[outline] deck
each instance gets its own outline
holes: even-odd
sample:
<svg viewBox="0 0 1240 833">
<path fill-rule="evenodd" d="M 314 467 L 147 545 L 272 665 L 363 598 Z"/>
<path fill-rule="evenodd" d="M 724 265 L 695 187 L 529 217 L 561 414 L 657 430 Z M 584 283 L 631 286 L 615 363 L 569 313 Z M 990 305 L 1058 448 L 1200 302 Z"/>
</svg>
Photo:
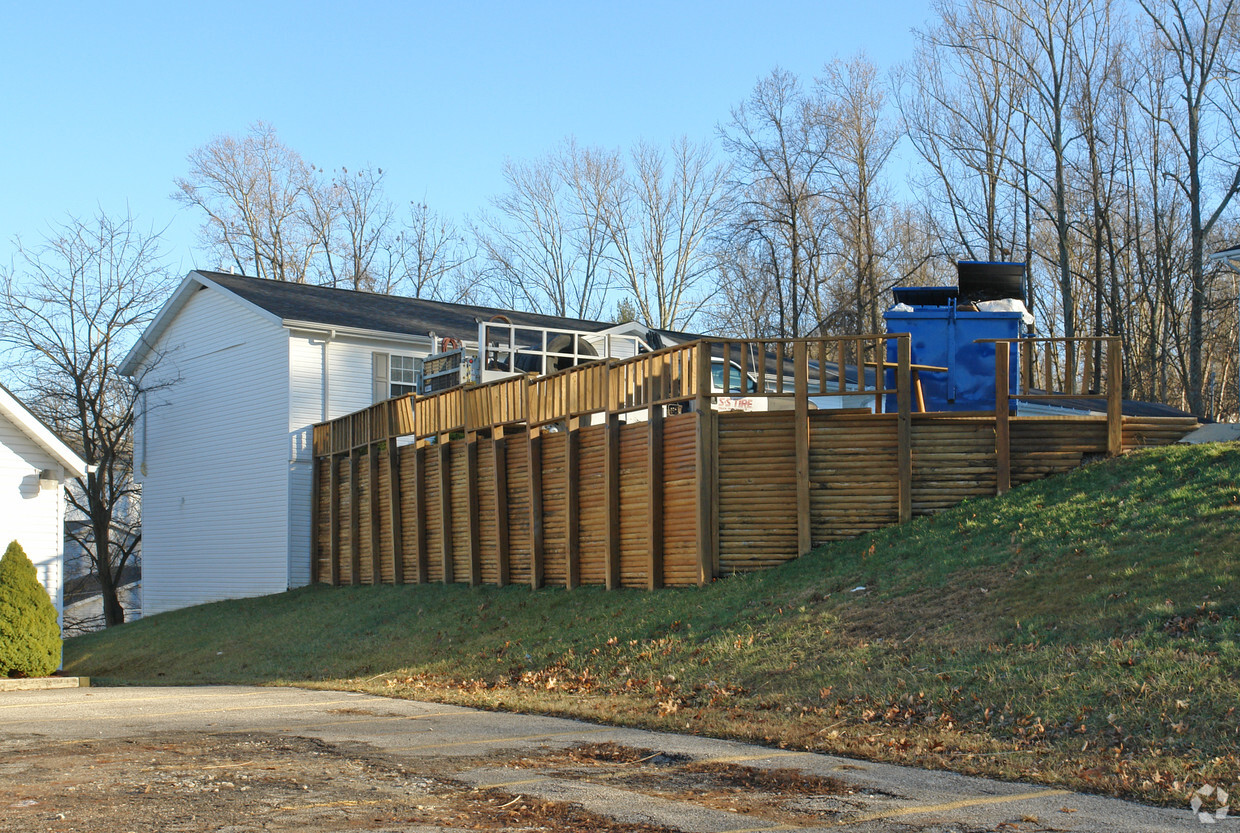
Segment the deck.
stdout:
<svg viewBox="0 0 1240 833">
<path fill-rule="evenodd" d="M 967 498 L 1002 493 L 1012 486 L 1071 469 L 1090 457 L 1175 441 L 1197 425 L 1192 418 L 1126 418 L 1121 414 L 1118 339 L 1102 338 L 1105 352 L 1105 416 L 1011 417 L 1010 402 L 1032 380 L 1046 377 L 1037 357 L 1060 339 L 1022 339 L 1018 390 L 1008 390 L 1009 342 L 996 342 L 996 405 L 992 412 L 926 412 L 918 408 L 918 372 L 934 372 L 912 364 L 906 334 L 794 340 L 702 340 L 621 360 L 598 361 L 542 377 L 519 377 L 422 396 L 403 396 L 314 427 L 313 580 L 331 584 L 447 582 L 651 588 L 705 583 L 716 577 L 779 565 L 825 543 L 941 511 Z M 711 385 L 712 361 L 727 363 L 746 356 L 764 357 L 745 366 L 768 410 L 718 411 L 723 392 Z M 840 406 L 871 398 L 890 413 Z"/>
</svg>

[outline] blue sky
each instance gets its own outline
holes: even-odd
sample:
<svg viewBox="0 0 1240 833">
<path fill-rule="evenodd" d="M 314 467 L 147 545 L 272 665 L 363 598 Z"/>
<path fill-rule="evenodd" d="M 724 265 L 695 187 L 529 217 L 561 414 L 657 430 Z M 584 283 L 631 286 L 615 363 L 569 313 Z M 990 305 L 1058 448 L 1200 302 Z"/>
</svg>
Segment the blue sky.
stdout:
<svg viewBox="0 0 1240 833">
<path fill-rule="evenodd" d="M 912 55 L 911 27 L 923 25 L 930 11 L 924 2 L 768 2 L 485 3 L 82 3 L 10 4 L 3 16 L 6 34 L 0 62 L 0 263 L 8 263 L 15 234 L 32 241 L 65 216 L 130 210 L 149 226 L 165 227 L 172 270 L 179 274 L 197 265 L 192 250 L 198 220 L 168 198 L 191 150 L 221 133 L 240 135 L 257 119 L 273 123 L 283 141 L 313 164 L 330 168 L 376 164 L 388 172 L 387 192 L 394 200 L 423 199 L 433 208 L 460 220 L 502 189 L 503 160 L 540 156 L 570 134 L 584 144 L 626 148 L 640 137 L 663 144 L 677 135 L 707 139 L 760 77 L 778 65 L 810 80 L 828 60 L 865 50 L 884 71 Z"/>
</svg>

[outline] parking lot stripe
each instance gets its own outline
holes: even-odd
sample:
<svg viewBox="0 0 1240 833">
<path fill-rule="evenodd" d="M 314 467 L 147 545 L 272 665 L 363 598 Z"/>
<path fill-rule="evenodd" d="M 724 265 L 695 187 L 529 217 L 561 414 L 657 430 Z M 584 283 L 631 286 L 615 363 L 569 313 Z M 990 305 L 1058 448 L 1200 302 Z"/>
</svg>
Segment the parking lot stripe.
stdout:
<svg viewBox="0 0 1240 833">
<path fill-rule="evenodd" d="M 840 821 L 836 825 L 854 824 L 901 816 L 945 812 L 971 807 L 992 805 L 1072 794 L 1070 790 L 1055 789 L 1001 796 L 994 796 L 965 799 L 939 804 L 897 808 L 893 808 L 852 817 L 845 821 Z"/>
<path fill-rule="evenodd" d="M 428 744 L 406 747 L 385 747 L 386 752 L 404 752 L 428 749 L 438 749 L 469 745 L 492 744 L 548 738 L 622 731 L 625 729 L 618 727 L 603 728 L 586 730 L 579 729 L 571 731 L 543 733 L 523 736 L 507 737 L 495 737 L 466 741 L 446 743 Z"/>
</svg>

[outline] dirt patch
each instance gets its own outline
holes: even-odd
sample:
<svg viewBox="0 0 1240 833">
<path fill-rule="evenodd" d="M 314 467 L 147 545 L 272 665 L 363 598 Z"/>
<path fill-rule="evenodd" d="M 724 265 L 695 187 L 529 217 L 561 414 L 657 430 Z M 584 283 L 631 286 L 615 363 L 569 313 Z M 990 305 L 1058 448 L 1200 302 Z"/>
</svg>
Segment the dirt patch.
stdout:
<svg viewBox="0 0 1240 833">
<path fill-rule="evenodd" d="M 617 823 L 572 805 L 517 796 L 495 790 L 477 791 L 452 780 L 449 773 L 416 770 L 417 762 L 397 761 L 364 747 L 338 746 L 307 738 L 253 733 L 168 733 L 133 741 L 104 740 L 53 744 L 35 739 L 8 739 L 0 744 L 0 832 L 87 831 L 94 833 L 124 833 L 137 830 L 184 831 L 262 831 L 393 830 L 425 825 L 460 830 L 606 831 L 610 833 L 666 833 L 666 828 Z"/>
<path fill-rule="evenodd" d="M 747 816 L 755 821 L 798 825 L 838 819 L 841 814 L 858 809 L 861 804 L 849 798 L 854 791 L 838 779 L 810 774 L 794 769 L 765 769 L 728 762 L 694 761 L 688 756 L 610 743 L 580 745 L 514 761 L 511 765 L 538 770 L 545 775 L 594 782 L 605 782 L 617 787 L 655 797 L 686 802 Z"/>
<path fill-rule="evenodd" d="M 842 631 L 852 638 L 869 641 L 883 639 L 953 647 L 958 643 L 971 644 L 976 641 L 978 627 L 985 611 L 989 611 L 988 596 L 1005 587 L 1012 581 L 1012 574 L 1005 567 L 977 567 L 954 574 L 944 587 L 931 588 L 902 595 L 897 601 L 861 600 L 857 603 L 837 606 L 834 611 L 841 619 Z"/>
</svg>

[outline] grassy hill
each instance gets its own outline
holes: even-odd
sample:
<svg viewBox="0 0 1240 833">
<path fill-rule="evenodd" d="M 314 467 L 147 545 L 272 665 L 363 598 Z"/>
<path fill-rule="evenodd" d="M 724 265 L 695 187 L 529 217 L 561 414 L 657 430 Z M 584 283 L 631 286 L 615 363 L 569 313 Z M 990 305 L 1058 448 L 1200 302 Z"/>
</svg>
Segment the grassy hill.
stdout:
<svg viewBox="0 0 1240 833">
<path fill-rule="evenodd" d="M 153 617 L 66 643 L 66 670 L 114 683 L 275 683 L 341 688 L 715 735 L 1181 803 L 1190 787 L 1205 782 L 1232 788 L 1240 775 L 1240 666 L 1237 565 L 1240 554 L 1240 448 L 1236 444 L 1155 449 L 1100 463 L 905 525 L 827 547 L 776 570 L 717 581 L 712 586 L 655 592 L 435 586 L 308 588 L 271 597 L 207 605 Z"/>
</svg>

